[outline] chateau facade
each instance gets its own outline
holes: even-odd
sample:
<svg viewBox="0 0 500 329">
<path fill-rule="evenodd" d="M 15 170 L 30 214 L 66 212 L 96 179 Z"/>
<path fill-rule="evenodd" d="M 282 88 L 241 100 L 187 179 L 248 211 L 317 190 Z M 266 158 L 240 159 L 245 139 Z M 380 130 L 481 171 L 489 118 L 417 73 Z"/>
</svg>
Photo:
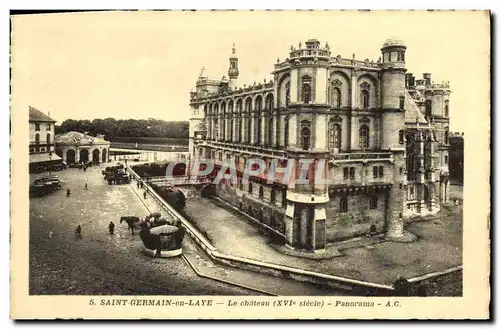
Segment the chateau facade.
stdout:
<svg viewBox="0 0 500 329">
<path fill-rule="evenodd" d="M 425 73 L 422 79 L 416 79 L 406 70 L 405 55 L 407 47 L 400 39 L 389 39 L 383 44 L 379 61 L 348 59 L 332 55 L 329 45 L 313 39 L 292 47 L 286 59 L 274 65 L 273 80 L 246 86 L 238 86 L 239 63 L 234 44 L 229 60 L 228 76 L 218 80 L 210 80 L 201 73 L 190 96 L 190 151 L 194 158 L 211 159 L 219 171 L 228 161 L 235 165 L 239 181 L 223 180 L 214 187 L 217 196 L 245 212 L 267 229 L 283 237 L 289 247 L 314 251 L 324 249 L 327 243 L 373 232 L 385 233 L 386 238 L 397 240 L 404 236 L 403 226 L 405 218 L 435 213 L 448 198 L 449 84 L 433 84 L 430 74 Z M 260 158 L 266 162 L 265 173 L 251 178 L 248 184 L 241 184 L 242 175 L 251 158 Z M 287 167 L 293 158 L 290 180 L 285 181 L 278 173 L 271 183 L 266 180 L 273 159 L 278 159 L 280 167 Z M 297 182 L 301 172 L 299 159 L 327 161 L 323 169 L 313 165 L 306 170 L 307 184 Z M 316 170 L 322 170 L 321 175 L 328 178 L 328 182 L 316 181 Z"/>
</svg>

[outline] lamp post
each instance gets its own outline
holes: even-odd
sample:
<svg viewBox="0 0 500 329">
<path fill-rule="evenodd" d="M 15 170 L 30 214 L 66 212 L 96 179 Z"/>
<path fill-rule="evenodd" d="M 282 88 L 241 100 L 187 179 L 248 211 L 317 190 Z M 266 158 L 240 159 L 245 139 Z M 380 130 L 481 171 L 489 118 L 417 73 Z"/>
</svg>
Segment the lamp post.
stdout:
<svg viewBox="0 0 500 329">
<path fill-rule="evenodd" d="M 49 152 L 48 157 L 49 155 L 49 167 L 48 165 L 49 171 L 49 177 L 51 174 L 51 166 L 52 166 L 51 162 L 52 156 L 52 152 Z"/>
</svg>

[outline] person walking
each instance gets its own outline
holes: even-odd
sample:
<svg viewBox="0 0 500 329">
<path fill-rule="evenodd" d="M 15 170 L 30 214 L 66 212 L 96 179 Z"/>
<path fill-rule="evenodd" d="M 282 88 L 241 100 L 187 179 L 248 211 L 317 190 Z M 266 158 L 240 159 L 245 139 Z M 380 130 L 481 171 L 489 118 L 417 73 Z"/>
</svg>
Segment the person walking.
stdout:
<svg viewBox="0 0 500 329">
<path fill-rule="evenodd" d="M 108 227 L 110 235 L 113 235 L 114 233 L 115 224 L 111 221 L 110 222 Z"/>
<path fill-rule="evenodd" d="M 88 185 L 89 184 L 85 183 L 84 188 L 86 190 L 88 190 Z"/>
<path fill-rule="evenodd" d="M 143 193 L 144 199 L 146 199 L 147 192 L 145 190 Z"/>
<path fill-rule="evenodd" d="M 77 238 L 81 238 L 81 233 L 82 229 L 80 225 L 79 224 L 75 230 L 75 234 Z"/>
<path fill-rule="evenodd" d="M 69 187 L 66 192 L 67 197 L 69 197 L 71 194 Z"/>
</svg>

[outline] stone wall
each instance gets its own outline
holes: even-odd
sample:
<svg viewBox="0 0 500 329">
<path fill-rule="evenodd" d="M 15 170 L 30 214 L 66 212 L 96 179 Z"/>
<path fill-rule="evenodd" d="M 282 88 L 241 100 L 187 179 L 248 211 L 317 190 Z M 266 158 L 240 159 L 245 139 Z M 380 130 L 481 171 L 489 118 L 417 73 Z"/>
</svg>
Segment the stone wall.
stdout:
<svg viewBox="0 0 500 329">
<path fill-rule="evenodd" d="M 222 181 L 215 187 L 215 192 L 218 197 L 234 206 L 255 219 L 281 233 L 284 234 L 285 230 L 283 218 L 285 209 L 278 206 L 281 199 L 278 198 L 281 194 L 276 193 L 277 198 L 276 204 L 274 205 L 269 204 L 270 187 L 263 187 L 264 191 L 264 198 L 260 199 L 258 193 L 260 185 L 252 183 L 252 194 L 249 194 L 248 189 L 241 190 L 237 187 L 223 181 Z"/>
<path fill-rule="evenodd" d="M 330 200 L 326 206 L 326 241 L 330 242 L 349 238 L 356 236 L 363 235 L 370 232 L 371 225 L 375 225 L 378 232 L 382 233 L 385 225 L 385 196 L 382 191 L 377 194 L 377 209 L 370 209 L 370 202 L 371 194 L 362 193 L 357 195 L 347 195 L 348 207 L 348 212 L 340 212 L 340 201 L 343 195 L 331 195 Z"/>
</svg>

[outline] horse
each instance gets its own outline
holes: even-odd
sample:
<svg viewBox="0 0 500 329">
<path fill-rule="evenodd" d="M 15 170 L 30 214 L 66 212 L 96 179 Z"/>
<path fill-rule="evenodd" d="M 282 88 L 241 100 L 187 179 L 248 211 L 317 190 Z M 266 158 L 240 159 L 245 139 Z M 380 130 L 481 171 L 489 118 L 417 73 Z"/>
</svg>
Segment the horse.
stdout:
<svg viewBox="0 0 500 329">
<path fill-rule="evenodd" d="M 135 216 L 122 216 L 120 219 L 120 223 L 124 222 L 125 221 L 128 225 L 128 229 L 131 230 L 132 235 L 134 235 L 134 229 L 141 229 L 143 226 L 143 222 L 139 217 Z"/>
</svg>

